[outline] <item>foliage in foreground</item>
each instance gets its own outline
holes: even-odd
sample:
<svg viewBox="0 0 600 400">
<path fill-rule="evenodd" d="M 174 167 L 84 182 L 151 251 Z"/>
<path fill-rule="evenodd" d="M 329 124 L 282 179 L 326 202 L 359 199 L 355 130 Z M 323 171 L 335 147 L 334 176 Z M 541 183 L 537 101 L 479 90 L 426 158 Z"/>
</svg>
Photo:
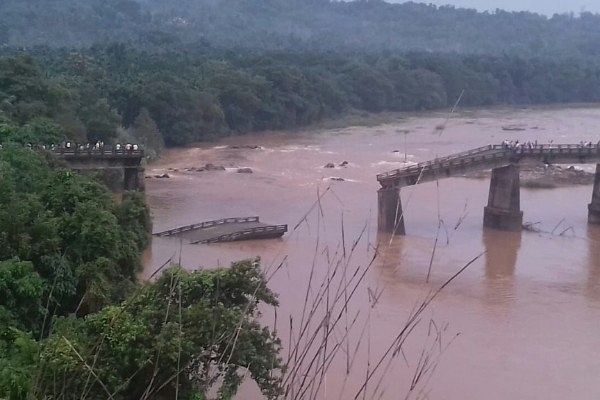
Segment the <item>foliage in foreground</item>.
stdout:
<svg viewBox="0 0 600 400">
<path fill-rule="evenodd" d="M 179 267 L 168 268 L 155 282 L 140 286 L 135 277 L 141 266 L 141 252 L 148 245 L 151 222 L 143 197 L 132 195 L 117 204 L 109 191 L 101 184 L 64 168 L 52 157 L 20 145 L 10 145 L 0 150 L 0 322 L 0 398 L 18 400 L 27 398 L 106 399 L 204 398 L 216 393 L 222 398 L 232 397 L 242 380 L 240 371 L 245 369 L 269 398 L 279 394 L 279 377 L 282 363 L 278 355 L 280 344 L 274 333 L 258 324 L 258 304 L 277 305 L 275 295 L 267 288 L 257 260 L 237 263 L 228 269 L 188 272 Z"/>
<path fill-rule="evenodd" d="M 37 337 L 46 333 L 42 328 L 43 317 L 73 314 L 82 315 L 99 310 L 104 305 L 123 300 L 134 286 L 136 274 L 141 267 L 141 251 L 147 246 L 150 221 L 149 214 L 142 197 L 131 196 L 118 205 L 109 191 L 99 183 L 62 167 L 52 157 L 21 146 L 6 147 L 0 151 L 0 260 L 2 267 L 0 286 L 4 289 L 0 298 L 0 308 L 12 326 L 31 331 Z M 24 313 L 12 308 L 12 304 L 32 310 Z M 30 285 L 16 284 L 17 277 Z"/>
<path fill-rule="evenodd" d="M 257 260 L 245 260 L 224 269 L 189 272 L 178 266 L 167 269 L 158 280 L 141 288 L 138 293 L 122 303 L 106 307 L 83 318 L 72 316 L 55 318 L 51 336 L 38 342 L 22 331 L 9 327 L 0 332 L 0 395 L 12 399 L 39 398 L 88 399 L 204 399 L 216 394 L 220 398 L 232 398 L 247 372 L 269 399 L 279 396 L 282 362 L 279 357 L 280 343 L 273 332 L 261 326 L 257 320 L 259 303 L 277 306 L 276 297 L 266 286 Z"/>
<path fill-rule="evenodd" d="M 144 287 L 138 295 L 123 303 L 108 307 L 83 319 L 65 317 L 56 321 L 54 334 L 43 343 L 38 371 L 41 375 L 35 390 L 36 397 L 61 397 L 65 399 L 80 399 L 87 393 L 89 399 L 132 399 L 207 398 L 209 393 L 218 393 L 220 398 L 231 398 L 242 381 L 241 371 L 246 369 L 270 399 L 278 394 L 278 377 L 270 374 L 282 366 L 278 356 L 279 342 L 273 334 L 257 322 L 257 305 L 261 302 L 272 305 L 277 304 L 274 294 L 266 288 L 257 262 L 246 261 L 233 264 L 231 268 L 206 271 L 188 272 L 180 267 L 171 267 L 157 281 Z M 58 388 L 55 381 L 62 382 Z"/>
<path fill-rule="evenodd" d="M 127 197 L 121 204 L 116 204 L 112 194 L 101 184 L 66 169 L 50 156 L 22 146 L 5 144 L 0 153 L 0 283 L 0 397 L 3 392 L 11 398 L 18 398 L 26 392 L 38 346 L 36 341 L 49 335 L 52 318 L 69 315 L 81 317 L 99 310 L 106 305 L 125 299 L 135 289 L 135 277 L 141 266 L 141 251 L 147 246 L 150 221 L 148 210 L 142 197 L 136 196 Z M 18 137 L 20 130 L 7 124 L 2 126 L 2 133 Z"/>
</svg>

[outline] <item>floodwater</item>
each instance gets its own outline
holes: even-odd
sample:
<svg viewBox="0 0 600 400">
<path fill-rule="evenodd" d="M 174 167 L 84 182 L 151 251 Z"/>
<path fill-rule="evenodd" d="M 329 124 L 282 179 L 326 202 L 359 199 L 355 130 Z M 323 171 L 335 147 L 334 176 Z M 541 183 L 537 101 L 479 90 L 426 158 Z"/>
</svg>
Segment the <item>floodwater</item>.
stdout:
<svg viewBox="0 0 600 400">
<path fill-rule="evenodd" d="M 534 223 L 535 231 L 509 233 L 483 229 L 482 222 L 489 186 L 489 179 L 452 178 L 401 189 L 407 236 L 391 237 L 377 234 L 377 173 L 492 143 L 509 140 L 568 143 L 600 139 L 600 106 L 580 106 L 567 108 L 500 109 L 404 115 L 385 125 L 287 133 L 270 133 L 233 138 L 191 148 L 170 150 L 159 163 L 146 167 L 148 176 L 168 172 L 170 179 L 146 179 L 146 191 L 157 231 L 206 220 L 257 215 L 265 222 L 289 224 L 289 232 L 281 239 L 191 246 L 170 238 L 155 238 L 146 258 L 146 278 L 169 259 L 191 269 L 224 266 L 238 259 L 260 257 L 272 289 L 279 294 L 279 310 L 264 309 L 264 322 L 276 327 L 286 348 L 296 342 L 307 348 L 307 335 L 298 340 L 301 320 L 309 320 L 303 304 L 315 305 L 314 319 L 308 323 L 311 333 L 325 320 L 329 327 L 327 354 L 336 353 L 325 372 L 321 373 L 322 358 L 310 365 L 310 356 L 294 364 L 299 366 L 288 397 L 330 399 L 362 398 L 499 399 L 600 399 L 600 228 L 587 225 L 587 205 L 591 199 L 592 186 L 575 186 L 552 189 L 520 189 L 524 222 Z M 402 332 L 417 306 L 468 263 L 468 267 L 443 288 L 418 316 L 412 329 Z M 208 163 L 226 166 L 226 171 L 184 171 Z M 256 398 L 256 389 L 246 384 L 238 398 Z M 237 167 L 251 167 L 253 174 L 236 173 Z M 506 131 L 502 127 L 516 126 L 524 130 Z M 336 168 L 324 168 L 330 161 Z M 594 165 L 582 166 L 593 172 Z"/>
</svg>

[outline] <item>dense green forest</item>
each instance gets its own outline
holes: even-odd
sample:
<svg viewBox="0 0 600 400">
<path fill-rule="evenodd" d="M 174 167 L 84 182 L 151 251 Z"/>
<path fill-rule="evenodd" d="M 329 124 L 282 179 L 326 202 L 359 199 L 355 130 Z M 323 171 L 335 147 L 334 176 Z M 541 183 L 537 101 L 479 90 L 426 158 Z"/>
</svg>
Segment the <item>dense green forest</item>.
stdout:
<svg viewBox="0 0 600 400">
<path fill-rule="evenodd" d="M 200 46 L 183 50 L 143 51 L 130 44 L 115 43 L 82 49 L 57 49 L 38 47 L 26 50 L 8 49 L 0 60 L 0 112 L 20 126 L 21 131 L 37 129 L 49 124 L 57 125 L 63 136 L 82 142 L 134 140 L 149 148 L 160 150 L 164 142 L 170 146 L 184 145 L 196 141 L 269 129 L 293 129 L 354 112 L 366 112 L 430 110 L 450 107 L 462 93 L 460 106 L 477 106 L 582 102 L 600 102 L 600 64 L 591 59 L 558 59 L 517 56 L 434 54 L 420 52 L 397 54 L 386 52 L 363 53 L 286 50 L 264 52 L 236 51 Z M 31 140 L 29 136 L 19 133 L 20 140 Z"/>
<path fill-rule="evenodd" d="M 450 107 L 464 91 L 460 105 L 467 106 L 585 102 L 600 102 L 600 16 L 591 14 L 543 16 L 526 12 L 510 13 L 499 10 L 493 13 L 413 3 L 389 4 L 379 0 L 346 2 L 322 0 L 184 0 L 168 2 L 153 0 L 32 0 L 28 1 L 6 0 L 0 4 L 0 99 L 0 111 L 23 131 L 43 131 L 49 124 L 58 128 L 61 137 L 79 141 L 138 141 L 155 157 L 165 144 L 171 147 L 229 135 L 271 129 L 292 129 L 352 113 L 426 110 Z M 31 135 L 19 133 L 19 140 L 33 140 Z"/>
<path fill-rule="evenodd" d="M 0 4 L 0 42 L 12 46 L 48 45 L 53 46 L 85 46 L 108 41 L 135 41 L 139 46 L 163 48 L 178 43 L 185 45 L 203 42 L 225 48 L 278 49 L 342 49 L 445 52 L 488 54 L 514 54 L 544 56 L 598 56 L 600 49 L 600 16 L 589 13 L 575 15 L 555 15 L 551 18 L 527 12 L 509 12 L 479 13 L 473 10 L 414 3 L 392 4 L 380 0 L 342 1 L 318 0 L 181 0 L 175 1 L 153 0 L 3 0 Z"/>
</svg>

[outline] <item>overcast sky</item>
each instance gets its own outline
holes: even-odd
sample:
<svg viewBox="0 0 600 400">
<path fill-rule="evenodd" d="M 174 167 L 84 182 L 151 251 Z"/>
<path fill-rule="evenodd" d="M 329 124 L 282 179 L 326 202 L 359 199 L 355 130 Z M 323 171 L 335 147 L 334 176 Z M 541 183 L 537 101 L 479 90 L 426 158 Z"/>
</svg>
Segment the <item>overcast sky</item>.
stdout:
<svg viewBox="0 0 600 400">
<path fill-rule="evenodd" d="M 594 13 L 600 13 L 600 0 L 414 0 L 414 2 L 420 2 L 429 4 L 442 5 L 450 4 L 457 7 L 468 8 L 473 8 L 479 11 L 492 11 L 498 8 L 509 11 L 529 11 L 546 15 L 551 16 L 555 13 L 567 13 L 572 12 L 577 15 L 582 11 L 588 11 Z M 403 3 L 405 0 L 385 0 L 389 2 Z"/>
</svg>

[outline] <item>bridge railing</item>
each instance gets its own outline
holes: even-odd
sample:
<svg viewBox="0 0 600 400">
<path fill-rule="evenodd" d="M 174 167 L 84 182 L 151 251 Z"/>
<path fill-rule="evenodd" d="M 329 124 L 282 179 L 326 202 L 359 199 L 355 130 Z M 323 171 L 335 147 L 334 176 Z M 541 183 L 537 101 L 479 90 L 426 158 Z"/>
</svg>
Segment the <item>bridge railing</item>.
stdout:
<svg viewBox="0 0 600 400">
<path fill-rule="evenodd" d="M 383 173 L 376 176 L 378 180 L 397 177 L 399 175 L 418 173 L 424 169 L 428 168 L 435 165 L 451 161 L 457 159 L 462 159 L 489 152 L 491 150 L 498 150 L 502 149 L 502 145 L 485 145 L 477 148 L 443 157 L 437 158 L 405 167 Z"/>
<path fill-rule="evenodd" d="M 69 156 L 81 156 L 104 157 L 108 156 L 129 157 L 138 157 L 143 156 L 144 153 L 142 149 L 135 150 L 117 149 L 108 147 L 110 148 L 100 148 L 78 149 L 74 148 L 68 149 L 64 148 L 46 149 L 55 155 L 68 157 Z"/>
<path fill-rule="evenodd" d="M 170 236 L 176 234 L 199 229 L 203 229 L 211 227 L 216 226 L 233 223 L 240 223 L 259 222 L 259 216 L 253 216 L 251 217 L 235 217 L 216 220 L 207 221 L 199 223 L 188 225 L 159 232 L 152 234 L 155 236 Z"/>
<path fill-rule="evenodd" d="M 283 224 L 279 225 L 272 225 L 268 226 L 251 228 L 230 233 L 207 239 L 205 239 L 189 242 L 192 244 L 202 244 L 241 240 L 246 238 L 250 240 L 252 235 L 261 234 L 266 234 L 276 236 L 283 235 L 287 230 L 287 225 Z"/>
<path fill-rule="evenodd" d="M 495 159 L 511 157 L 515 155 L 531 154 L 544 155 L 587 155 L 592 154 L 596 155 L 600 154 L 600 146 L 596 145 L 566 144 L 541 144 L 534 146 L 521 146 L 513 147 L 502 145 L 489 145 L 439 158 L 383 173 L 376 176 L 379 181 L 397 178 L 404 176 L 418 174 L 429 169 L 444 167 L 450 167 L 456 165 L 464 166 L 479 161 L 484 161 L 490 158 Z"/>
</svg>

